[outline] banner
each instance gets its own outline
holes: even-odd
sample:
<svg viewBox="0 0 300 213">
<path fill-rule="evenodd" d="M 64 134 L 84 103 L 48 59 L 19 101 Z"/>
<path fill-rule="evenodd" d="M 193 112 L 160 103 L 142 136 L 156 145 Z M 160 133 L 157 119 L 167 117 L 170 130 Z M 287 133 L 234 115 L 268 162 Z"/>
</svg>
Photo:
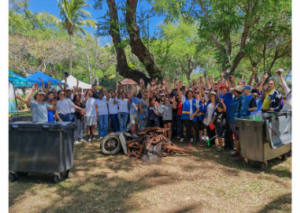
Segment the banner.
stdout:
<svg viewBox="0 0 300 213">
<path fill-rule="evenodd" d="M 12 113 L 17 112 L 17 105 L 15 97 L 14 88 L 13 84 L 9 81 L 8 95 L 9 109 L 9 113 Z"/>
</svg>

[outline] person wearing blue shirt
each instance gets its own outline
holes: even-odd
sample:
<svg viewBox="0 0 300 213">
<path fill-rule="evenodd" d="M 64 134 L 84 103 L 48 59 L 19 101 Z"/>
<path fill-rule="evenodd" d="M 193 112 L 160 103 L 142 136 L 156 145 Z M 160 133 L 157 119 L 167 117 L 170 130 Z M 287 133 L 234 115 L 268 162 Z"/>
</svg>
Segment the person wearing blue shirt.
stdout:
<svg viewBox="0 0 300 213">
<path fill-rule="evenodd" d="M 235 142 L 236 152 L 231 154 L 232 157 L 238 157 L 233 160 L 243 160 L 243 158 L 240 154 L 240 153 L 239 132 L 236 126 L 236 122 L 235 119 L 238 118 L 244 117 L 248 115 L 249 103 L 246 95 L 242 93 L 243 87 L 238 85 L 230 89 L 232 90 L 234 96 L 235 96 L 231 104 L 229 112 L 227 118 L 229 121 L 230 127 L 235 137 Z"/>
<path fill-rule="evenodd" d="M 233 98 L 233 96 L 231 92 L 225 85 L 221 85 L 219 89 L 220 92 L 219 99 L 223 99 L 223 101 L 226 107 L 226 113 L 229 114 L 230 106 L 232 102 Z M 225 133 L 224 140 L 225 146 L 222 148 L 227 149 L 231 150 L 228 152 L 232 153 L 233 151 L 233 141 L 232 134 L 233 134 L 229 125 L 228 120 L 226 122 L 226 128 L 227 126 Z M 230 85 L 230 82 L 227 82 L 228 85 Z"/>
<path fill-rule="evenodd" d="M 243 92 L 247 97 L 247 99 L 249 103 L 248 116 L 253 115 L 255 115 L 257 110 L 257 106 L 255 98 L 251 93 L 252 87 L 249 85 L 245 85 L 243 88 Z"/>
</svg>

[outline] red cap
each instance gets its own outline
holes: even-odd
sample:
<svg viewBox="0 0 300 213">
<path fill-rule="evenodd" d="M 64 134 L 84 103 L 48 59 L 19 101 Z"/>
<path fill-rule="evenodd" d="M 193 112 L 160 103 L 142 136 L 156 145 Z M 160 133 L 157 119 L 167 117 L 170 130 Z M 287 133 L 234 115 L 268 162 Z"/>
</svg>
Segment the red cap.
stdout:
<svg viewBox="0 0 300 213">
<path fill-rule="evenodd" d="M 218 88 L 221 89 L 225 89 L 223 88 L 227 89 L 226 85 L 222 85 Z"/>
</svg>

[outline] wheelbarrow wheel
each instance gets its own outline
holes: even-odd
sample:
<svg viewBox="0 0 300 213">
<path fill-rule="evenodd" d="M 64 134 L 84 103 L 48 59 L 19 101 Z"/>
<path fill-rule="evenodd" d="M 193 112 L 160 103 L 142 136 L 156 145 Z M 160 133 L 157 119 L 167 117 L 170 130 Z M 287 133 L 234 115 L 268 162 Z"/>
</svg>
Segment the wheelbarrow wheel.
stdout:
<svg viewBox="0 0 300 213">
<path fill-rule="evenodd" d="M 266 170 L 267 166 L 267 162 L 262 162 L 261 164 L 261 168 L 262 170 Z"/>
<path fill-rule="evenodd" d="M 15 173 L 10 173 L 9 178 L 11 182 L 14 182 L 19 179 Z"/>
<path fill-rule="evenodd" d="M 281 155 L 282 162 L 283 160 L 284 162 L 287 158 L 287 154 L 285 154 Z"/>
<path fill-rule="evenodd" d="M 54 175 L 54 181 L 55 183 L 59 183 L 61 180 L 59 176 L 58 175 Z"/>
</svg>

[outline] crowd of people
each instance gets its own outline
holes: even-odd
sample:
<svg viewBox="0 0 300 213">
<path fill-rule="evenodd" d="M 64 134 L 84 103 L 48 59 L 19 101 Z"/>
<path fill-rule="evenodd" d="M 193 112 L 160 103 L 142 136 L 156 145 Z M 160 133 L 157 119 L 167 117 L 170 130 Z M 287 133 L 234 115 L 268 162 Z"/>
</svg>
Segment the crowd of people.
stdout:
<svg viewBox="0 0 300 213">
<path fill-rule="evenodd" d="M 75 144 L 87 141 L 82 137 L 85 130 L 89 143 L 96 139 L 96 127 L 98 127 L 98 137 L 101 139 L 107 135 L 110 127 L 113 132 L 124 131 L 131 131 L 133 137 L 138 137 L 136 134 L 137 130 L 156 126 L 166 128 L 165 135 L 168 139 L 178 138 L 180 142 L 186 142 L 188 146 L 196 145 L 205 146 L 206 140 L 210 140 L 209 147 L 215 147 L 219 151 L 227 149 L 230 155 L 236 160 L 243 160 L 240 154 L 239 131 L 234 119 L 270 111 L 278 112 L 282 110 L 291 110 L 292 106 L 291 85 L 288 87 L 282 75 L 282 68 L 276 71 L 282 84 L 286 99 L 284 103 L 281 93 L 275 87 L 275 83 L 266 73 L 260 83 L 252 83 L 257 70 L 254 66 L 249 82 L 242 79 L 236 83 L 234 76 L 229 76 L 226 72 L 222 72 L 220 82 L 207 78 L 206 73 L 191 85 L 186 86 L 180 81 L 175 80 L 171 83 L 168 77 L 159 84 L 154 80 L 146 86 L 143 79 L 139 79 L 140 88 L 139 92 L 133 89 L 126 88 L 119 85 L 117 91 L 103 87 L 98 92 L 96 84 L 83 93 L 80 87 L 75 87 L 73 91 L 59 85 L 61 90 L 50 89 L 51 81 L 46 89 L 42 81 L 42 88 L 38 89 L 37 84 L 34 85 L 24 100 L 20 97 L 16 97 L 25 102 L 31 109 L 34 122 L 70 121 L 76 123 L 75 138 Z M 32 96 L 37 89 L 36 95 Z"/>
</svg>

